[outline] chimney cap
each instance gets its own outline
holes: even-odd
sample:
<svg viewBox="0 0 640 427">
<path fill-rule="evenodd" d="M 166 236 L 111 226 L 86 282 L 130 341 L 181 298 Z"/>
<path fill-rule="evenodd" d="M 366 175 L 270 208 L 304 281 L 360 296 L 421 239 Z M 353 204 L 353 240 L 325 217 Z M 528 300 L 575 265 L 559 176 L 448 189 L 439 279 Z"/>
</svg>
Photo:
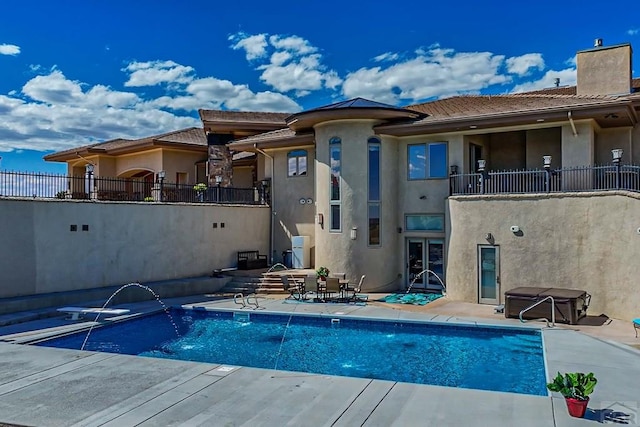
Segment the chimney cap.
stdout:
<svg viewBox="0 0 640 427">
<path fill-rule="evenodd" d="M 602 47 L 603 45 L 603 39 L 601 38 L 596 38 L 594 41 L 594 47 Z"/>
</svg>

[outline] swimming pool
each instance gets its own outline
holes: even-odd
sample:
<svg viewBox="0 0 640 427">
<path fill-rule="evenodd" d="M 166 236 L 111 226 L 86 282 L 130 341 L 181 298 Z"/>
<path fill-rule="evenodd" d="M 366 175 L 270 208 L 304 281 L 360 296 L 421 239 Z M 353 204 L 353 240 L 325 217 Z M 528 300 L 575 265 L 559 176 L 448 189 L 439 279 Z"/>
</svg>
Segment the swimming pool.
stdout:
<svg viewBox="0 0 640 427">
<path fill-rule="evenodd" d="M 385 321 L 351 318 L 269 314 L 243 312 L 239 313 L 172 309 L 171 314 L 178 327 L 179 337 L 165 312 L 94 329 L 84 349 L 89 350 L 184 360 L 395 381 L 540 395 L 547 395 L 542 340 L 539 330 L 438 324 L 402 321 Z M 86 332 L 37 343 L 43 346 L 79 349 L 86 336 Z"/>
</svg>

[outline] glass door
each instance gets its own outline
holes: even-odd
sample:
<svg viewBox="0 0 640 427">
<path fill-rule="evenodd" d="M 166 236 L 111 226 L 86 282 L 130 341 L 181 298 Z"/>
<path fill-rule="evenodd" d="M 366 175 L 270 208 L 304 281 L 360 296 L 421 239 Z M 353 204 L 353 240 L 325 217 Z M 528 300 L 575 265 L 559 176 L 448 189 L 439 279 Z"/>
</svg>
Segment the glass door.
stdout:
<svg viewBox="0 0 640 427">
<path fill-rule="evenodd" d="M 499 255 L 499 246 L 480 245 L 478 248 L 478 299 L 480 304 L 499 304 L 500 296 Z"/>
<path fill-rule="evenodd" d="M 444 282 L 444 243 L 442 239 L 411 238 L 407 240 L 406 254 L 407 276 L 407 288 L 434 291 L 438 292 L 443 291 L 443 285 L 440 284 L 440 279 Z M 437 278 L 434 273 L 438 276 Z"/>
<path fill-rule="evenodd" d="M 407 277 L 408 281 L 407 288 L 412 287 L 410 288 L 423 289 L 425 286 L 425 275 L 419 275 L 425 268 L 425 239 L 408 239 L 407 242 Z"/>
</svg>

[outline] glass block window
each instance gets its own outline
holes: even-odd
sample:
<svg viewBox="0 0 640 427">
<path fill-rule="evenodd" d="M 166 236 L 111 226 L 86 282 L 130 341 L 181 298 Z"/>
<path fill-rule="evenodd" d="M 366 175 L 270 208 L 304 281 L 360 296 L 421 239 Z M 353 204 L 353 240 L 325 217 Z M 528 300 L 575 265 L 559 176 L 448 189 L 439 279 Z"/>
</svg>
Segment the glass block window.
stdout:
<svg viewBox="0 0 640 427">
<path fill-rule="evenodd" d="M 433 231 L 444 232 L 444 215 L 440 214 L 410 214 L 405 216 L 405 231 Z"/>
</svg>

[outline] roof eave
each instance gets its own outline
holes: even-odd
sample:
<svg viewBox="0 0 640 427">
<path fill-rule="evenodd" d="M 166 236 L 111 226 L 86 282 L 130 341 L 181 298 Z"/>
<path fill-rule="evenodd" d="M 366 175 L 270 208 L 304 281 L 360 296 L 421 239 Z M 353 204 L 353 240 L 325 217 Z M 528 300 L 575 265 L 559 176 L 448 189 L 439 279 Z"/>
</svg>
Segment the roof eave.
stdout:
<svg viewBox="0 0 640 427">
<path fill-rule="evenodd" d="M 281 148 L 305 145 L 314 145 L 314 134 L 310 133 L 308 134 L 297 135 L 284 138 L 278 138 L 259 140 L 251 139 L 234 142 L 228 144 L 229 148 L 236 151 L 254 151 L 257 149 L 266 149 Z"/>
</svg>

